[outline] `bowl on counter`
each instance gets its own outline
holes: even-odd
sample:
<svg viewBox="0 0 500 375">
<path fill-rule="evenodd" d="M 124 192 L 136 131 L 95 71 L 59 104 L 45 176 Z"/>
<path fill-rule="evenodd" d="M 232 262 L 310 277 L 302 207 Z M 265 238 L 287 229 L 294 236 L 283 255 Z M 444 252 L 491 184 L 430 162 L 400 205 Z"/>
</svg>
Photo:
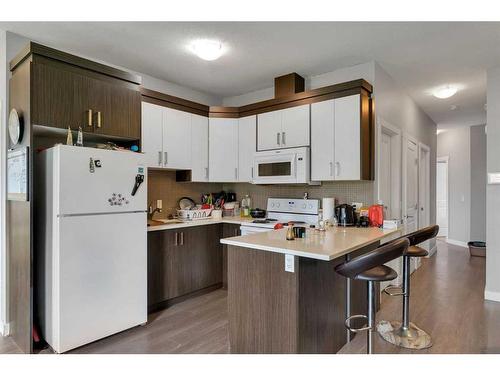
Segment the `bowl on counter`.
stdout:
<svg viewBox="0 0 500 375">
<path fill-rule="evenodd" d="M 266 210 L 257 208 L 250 210 L 250 216 L 253 218 L 265 218 L 266 216 Z"/>
</svg>

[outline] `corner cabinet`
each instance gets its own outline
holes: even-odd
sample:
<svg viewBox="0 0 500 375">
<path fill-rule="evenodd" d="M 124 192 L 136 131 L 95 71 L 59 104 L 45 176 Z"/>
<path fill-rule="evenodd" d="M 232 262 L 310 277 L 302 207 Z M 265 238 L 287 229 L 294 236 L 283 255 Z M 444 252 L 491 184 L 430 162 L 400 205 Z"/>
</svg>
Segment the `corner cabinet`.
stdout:
<svg viewBox="0 0 500 375">
<path fill-rule="evenodd" d="M 252 182 L 253 178 L 253 160 L 256 149 L 256 115 L 239 118 L 238 121 L 238 177 L 237 182 Z"/>
<path fill-rule="evenodd" d="M 191 130 L 192 118 L 190 113 L 177 110 L 145 102 L 142 102 L 142 151 L 145 153 L 147 166 L 153 168 L 176 169 L 191 169 L 191 146 Z"/>
<path fill-rule="evenodd" d="M 315 103 L 311 104 L 311 179 L 315 181 L 358 180 L 373 180 L 372 172 L 373 134 L 370 116 L 370 100 L 367 96 L 358 94 Z"/>
<path fill-rule="evenodd" d="M 286 148 L 309 146 L 310 142 L 310 105 L 308 104 L 275 111 L 268 112 L 257 115 L 257 147 L 258 151 Z"/>
<path fill-rule="evenodd" d="M 238 180 L 238 119 L 232 118 L 209 118 L 209 181 L 214 182 L 234 182 Z"/>
</svg>

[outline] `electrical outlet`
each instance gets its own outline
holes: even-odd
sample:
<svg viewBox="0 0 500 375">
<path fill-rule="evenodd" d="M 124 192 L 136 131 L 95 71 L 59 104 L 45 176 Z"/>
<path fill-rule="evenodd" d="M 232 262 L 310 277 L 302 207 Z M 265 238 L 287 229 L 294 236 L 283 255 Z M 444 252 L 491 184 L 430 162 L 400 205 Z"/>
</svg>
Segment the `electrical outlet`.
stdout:
<svg viewBox="0 0 500 375">
<path fill-rule="evenodd" d="M 285 271 L 293 273 L 294 271 L 294 265 L 295 257 L 294 255 L 286 254 L 285 255 Z"/>
</svg>

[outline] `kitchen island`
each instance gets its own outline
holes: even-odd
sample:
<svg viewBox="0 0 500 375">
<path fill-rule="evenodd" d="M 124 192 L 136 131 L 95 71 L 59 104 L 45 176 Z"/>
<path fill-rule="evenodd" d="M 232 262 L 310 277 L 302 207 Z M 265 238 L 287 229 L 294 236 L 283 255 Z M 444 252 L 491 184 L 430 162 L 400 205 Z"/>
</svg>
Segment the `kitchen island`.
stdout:
<svg viewBox="0 0 500 375">
<path fill-rule="evenodd" d="M 350 338 L 344 326 L 344 320 L 349 315 L 366 313 L 366 285 L 362 282 L 348 280 L 333 271 L 338 264 L 376 248 L 383 239 L 397 237 L 399 230 L 384 230 L 377 228 L 330 228 L 323 232 L 307 230 L 306 238 L 287 242 L 285 229 L 222 239 L 222 243 L 228 245 L 228 296 L 230 353 L 336 353 Z"/>
</svg>

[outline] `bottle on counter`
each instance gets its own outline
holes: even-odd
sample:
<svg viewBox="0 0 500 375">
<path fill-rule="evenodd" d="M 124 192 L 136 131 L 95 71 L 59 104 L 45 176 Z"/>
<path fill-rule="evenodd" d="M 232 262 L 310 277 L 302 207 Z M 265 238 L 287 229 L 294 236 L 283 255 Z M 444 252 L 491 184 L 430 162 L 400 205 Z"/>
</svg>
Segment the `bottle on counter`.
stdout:
<svg viewBox="0 0 500 375">
<path fill-rule="evenodd" d="M 73 145 L 73 140 L 71 128 L 68 126 L 67 136 L 66 145 L 74 146 Z"/>
<path fill-rule="evenodd" d="M 251 201 L 249 196 L 248 194 L 242 199 L 241 206 L 241 212 L 240 210 L 241 217 L 249 217 L 250 215 L 250 211 Z"/>
<path fill-rule="evenodd" d="M 295 238 L 295 236 L 293 228 L 293 223 L 289 221 L 288 226 L 286 237 L 287 240 L 294 240 Z"/>
<path fill-rule="evenodd" d="M 78 130 L 76 146 L 81 146 L 82 148 L 83 144 L 83 134 L 82 129 L 80 126 Z"/>
</svg>

